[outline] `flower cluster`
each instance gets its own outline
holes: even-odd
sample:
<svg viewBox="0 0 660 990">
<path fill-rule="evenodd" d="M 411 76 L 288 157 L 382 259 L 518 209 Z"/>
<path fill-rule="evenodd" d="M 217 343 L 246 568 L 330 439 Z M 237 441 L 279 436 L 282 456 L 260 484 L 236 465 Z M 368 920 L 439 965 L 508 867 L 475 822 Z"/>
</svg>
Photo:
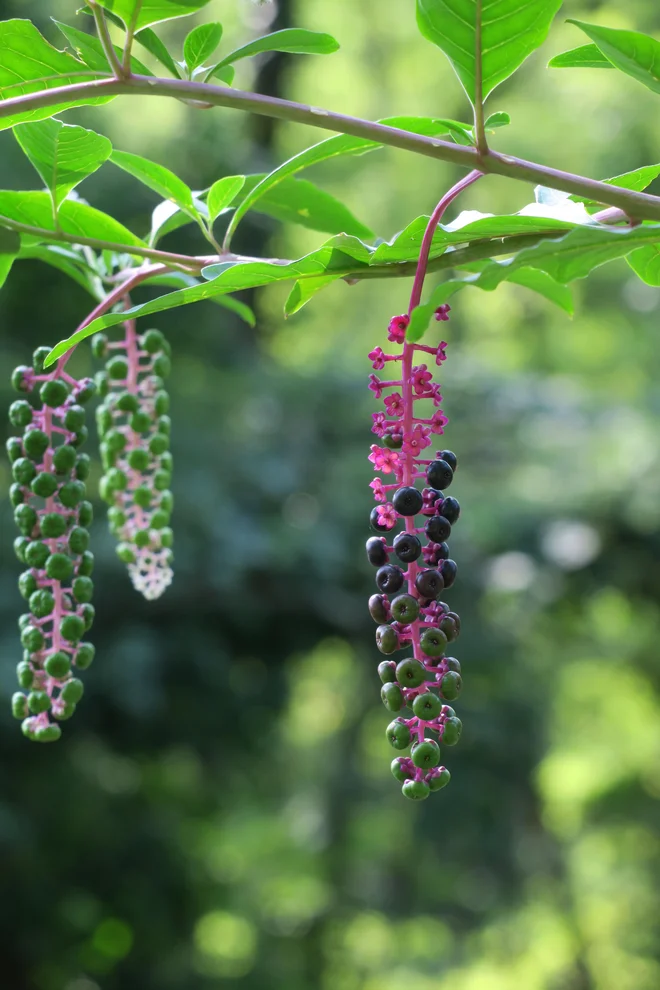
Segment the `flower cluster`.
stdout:
<svg viewBox="0 0 660 990">
<path fill-rule="evenodd" d="M 118 538 L 117 554 L 127 565 L 134 587 L 148 599 L 158 598 L 172 581 L 172 531 L 169 526 L 173 502 L 171 490 L 172 457 L 169 451 L 170 441 L 169 397 L 164 388 L 164 381 L 171 369 L 169 345 L 160 331 L 151 329 L 138 337 L 133 322 L 125 323 L 124 339 L 111 343 L 104 334 L 93 337 L 92 348 L 95 356 L 106 359 L 105 370 L 96 376 L 98 388 L 104 400 L 96 412 L 101 458 L 105 472 L 100 485 L 100 496 L 110 505 L 108 516 L 110 529 Z"/>
<path fill-rule="evenodd" d="M 404 345 L 400 354 L 386 354 L 378 347 L 368 354 L 376 372 L 390 362 L 398 372 L 388 381 L 371 374 L 369 388 L 384 401 L 385 412 L 374 412 L 372 430 L 383 445 L 373 444 L 369 458 L 377 471 L 393 480 L 377 478 L 370 484 L 377 504 L 370 516 L 371 528 L 380 535 L 369 538 L 366 545 L 368 561 L 377 568 L 376 582 L 379 592 L 369 599 L 369 612 L 378 625 L 375 642 L 384 655 L 412 648 L 412 654 L 398 662 L 384 659 L 377 668 L 382 684 L 381 697 L 386 708 L 394 713 L 410 707 L 412 716 L 399 715 L 387 728 L 387 737 L 395 750 L 404 750 L 412 744 L 410 755 L 394 758 L 391 770 L 408 799 L 423 799 L 449 782 L 450 773 L 440 762 L 440 747 L 433 737 L 426 737 L 429 729 L 445 746 L 457 743 L 462 725 L 447 702 L 455 701 L 461 689 L 460 661 L 446 655 L 447 646 L 460 634 L 460 617 L 438 598 L 454 583 L 458 567 L 450 557 L 447 541 L 460 514 L 459 502 L 443 492 L 451 484 L 458 461 L 450 450 L 439 450 L 433 458 L 422 455 L 443 432 L 447 421 L 440 408 L 442 397 L 429 366 L 445 362 L 445 341 L 434 348 L 405 341 L 408 316 L 393 317 L 388 330 L 388 340 Z M 448 319 L 449 306 L 443 306 L 435 313 L 438 320 Z M 393 539 L 388 536 L 402 520 L 405 526 Z M 416 525 L 416 516 L 421 516 L 422 525 Z M 393 554 L 400 564 L 389 561 Z"/>
<path fill-rule="evenodd" d="M 9 439 L 7 445 L 13 479 L 10 492 L 15 521 L 21 535 L 13 543 L 18 560 L 28 568 L 20 575 L 19 590 L 30 608 L 19 620 L 24 656 L 16 671 L 22 691 L 13 695 L 12 710 L 27 737 L 43 743 L 60 739 L 61 729 L 57 722 L 70 718 L 83 694 L 83 683 L 75 674 L 90 665 L 94 657 L 94 647 L 81 639 L 94 620 L 92 571 L 94 560 L 88 549 L 92 507 L 85 497 L 90 461 L 79 449 L 87 437 L 84 404 L 96 391 L 92 380 L 75 381 L 59 364 L 51 374 L 44 371 L 44 361 L 50 350 L 46 347 L 35 350 L 32 367 L 17 367 L 12 374 L 12 385 L 25 396 L 12 404 L 9 411 L 10 423 L 22 433 Z"/>
</svg>

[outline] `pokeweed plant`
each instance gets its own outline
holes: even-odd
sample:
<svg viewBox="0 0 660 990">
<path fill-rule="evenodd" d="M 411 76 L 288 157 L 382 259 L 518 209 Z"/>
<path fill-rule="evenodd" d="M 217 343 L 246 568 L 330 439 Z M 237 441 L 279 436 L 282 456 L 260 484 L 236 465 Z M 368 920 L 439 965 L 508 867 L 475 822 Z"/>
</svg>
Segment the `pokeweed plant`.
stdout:
<svg viewBox="0 0 660 990">
<path fill-rule="evenodd" d="M 460 631 L 460 619 L 442 599 L 457 574 L 446 543 L 461 511 L 456 499 L 445 494 L 457 467 L 457 457 L 440 443 L 446 423 L 434 370 L 445 364 L 445 341 L 421 342 L 430 327 L 447 322 L 450 299 L 467 286 L 491 292 L 504 280 L 523 285 L 572 314 L 570 283 L 610 260 L 624 258 L 643 282 L 660 286 L 660 198 L 645 191 L 660 172 L 660 164 L 649 164 L 603 181 L 523 160 L 491 148 L 492 136 L 504 133 L 510 117 L 503 111 L 486 113 L 486 100 L 546 40 L 562 0 L 508 0 L 506 17 L 484 0 L 415 0 L 421 34 L 448 57 L 472 107 L 469 121 L 410 115 L 371 121 L 231 87 L 236 62 L 271 52 L 331 55 L 339 45 L 326 33 L 293 28 L 253 38 L 234 50 L 224 51 L 221 23 L 195 24 L 179 51 L 170 51 L 156 30 L 161 22 L 201 12 L 209 0 L 85 0 L 77 25 L 54 22 L 64 48 L 55 47 L 25 18 L 0 22 L 0 128 L 10 129 L 43 183 L 43 190 L 0 190 L 0 286 L 17 260 L 37 258 L 79 283 L 93 298 L 93 308 L 69 338 L 37 348 L 31 366 L 15 370 L 14 383 L 22 394 L 9 411 L 16 434 L 7 445 L 14 481 L 10 494 L 19 531 L 15 552 L 26 568 L 18 583 L 30 609 L 20 620 L 25 655 L 17 671 L 22 690 L 12 704 L 28 738 L 53 741 L 83 692 L 77 673 L 92 661 L 93 648 L 81 640 L 93 617 L 87 528 L 92 514 L 84 490 L 89 460 L 78 450 L 85 438 L 83 400 L 91 397 L 92 384 L 75 381 L 65 369 L 70 354 L 87 336 L 104 367 L 97 376 L 102 498 L 109 504 L 108 520 L 136 588 L 149 599 L 161 594 L 171 581 L 172 551 L 169 433 L 165 379 L 171 368 L 170 346 L 158 330 L 137 328 L 138 319 L 203 300 L 214 301 L 253 325 L 254 314 L 234 293 L 279 281 L 292 283 L 284 313 L 292 316 L 332 282 L 410 276 L 414 283 L 407 312 L 392 319 L 387 334 L 392 353 L 375 344 L 370 388 L 385 404 L 374 416 L 371 460 L 378 472 L 367 557 L 376 567 L 377 594 L 370 601 L 379 649 L 387 656 L 400 648 L 412 653 L 399 661 L 384 659 L 379 667 L 384 704 L 396 714 L 408 706 L 413 715 L 398 715 L 387 732 L 396 749 L 413 743 L 410 756 L 398 756 L 392 769 L 408 797 L 419 799 L 448 782 L 450 772 L 439 765 L 439 745 L 456 743 L 462 726 L 450 706 L 461 687 L 460 662 L 445 653 Z M 73 107 L 101 107 L 119 95 L 170 98 L 183 102 L 190 112 L 224 106 L 335 132 L 266 174 L 219 176 L 208 190 L 195 191 L 165 165 L 113 147 L 106 136 L 60 119 Z M 419 216 L 388 240 L 380 239 L 342 203 L 299 175 L 307 167 L 340 156 L 361 155 L 388 145 L 468 170 L 429 216 Z M 660 43 L 648 35 L 572 20 L 589 42 L 552 58 L 550 67 L 616 69 L 658 93 L 655 66 Z M 100 168 L 120 168 L 159 196 L 149 230 L 137 234 L 77 196 L 76 186 Z M 232 251 L 233 234 L 250 210 L 332 235 L 309 254 L 295 259 L 247 258 Z M 460 192 L 493 174 L 535 185 L 535 202 L 511 216 L 467 213 L 444 226 L 443 213 Z M 208 244 L 207 254 L 194 255 L 162 250 L 159 239 L 188 223 L 197 225 Z M 445 277 L 422 299 L 425 274 L 441 272 Z M 134 301 L 143 284 L 163 289 L 154 299 Z"/>
</svg>

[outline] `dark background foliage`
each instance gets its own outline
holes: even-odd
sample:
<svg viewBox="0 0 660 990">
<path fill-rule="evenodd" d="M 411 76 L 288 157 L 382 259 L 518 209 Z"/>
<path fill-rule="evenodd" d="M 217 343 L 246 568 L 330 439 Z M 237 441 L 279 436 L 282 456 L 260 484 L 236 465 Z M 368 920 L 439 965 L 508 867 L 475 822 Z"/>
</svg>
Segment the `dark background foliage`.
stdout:
<svg viewBox="0 0 660 990">
<path fill-rule="evenodd" d="M 660 985 L 658 898 L 660 704 L 658 683 L 660 503 L 658 291 L 639 284 L 621 261 L 577 285 L 574 321 L 514 286 L 457 301 L 447 333 L 450 358 L 441 375 L 450 423 L 446 440 L 461 458 L 454 489 L 464 508 L 453 542 L 461 577 L 450 597 L 465 629 L 457 650 L 465 671 L 462 744 L 445 752 L 453 783 L 419 807 L 404 801 L 389 772 L 372 624 L 365 607 L 374 577 L 366 563 L 371 398 L 366 389 L 367 350 L 384 342 L 387 319 L 405 309 L 407 284 L 335 285 L 287 324 L 281 318 L 282 289 L 258 292 L 256 331 L 211 304 L 165 314 L 158 324 L 172 341 L 176 366 L 172 377 L 176 576 L 170 591 L 153 605 L 132 591 L 97 504 L 96 661 L 86 677 L 85 700 L 56 747 L 30 745 L 7 713 L 20 649 L 15 621 L 21 610 L 10 508 L 2 506 L 0 789 L 2 984 L 8 990 L 271 990 L 652 990 Z M 204 13 L 223 21 L 230 41 L 293 23 L 336 33 L 343 51 L 328 59 L 273 58 L 241 68 L 240 84 L 371 117 L 404 112 L 467 118 L 462 95 L 440 55 L 417 35 L 410 0 L 247 2 L 214 0 Z M 615 73 L 548 72 L 544 57 L 582 41 L 560 24 L 551 40 L 491 102 L 512 114 L 510 133 L 498 133 L 497 147 L 600 177 L 656 161 L 660 136 L 653 96 Z M 309 130 L 220 110 L 202 114 L 166 101 L 125 100 L 69 115 L 108 134 L 116 145 L 166 163 L 197 189 L 225 174 L 266 170 L 319 136 Z M 456 175 L 451 169 L 395 151 L 318 168 L 313 176 L 386 238 L 431 206 Z M 20 262 L 0 295 L 2 403 L 11 401 L 7 374 L 35 348 L 66 336 L 91 306 L 80 288 L 34 262 Z M 155 200 L 110 164 L 81 186 L 84 197 L 143 233 Z M 236 247 L 255 254 L 296 256 L 323 236 L 287 230 L 257 216 L 244 222 Z M 568 14 L 658 32 L 655 4 L 632 0 L 623 13 L 615 3 L 566 3 Z M 489 177 L 466 196 L 463 206 L 497 213 L 522 207 L 532 190 Z M 67 0 L 2 0 L 2 17 L 30 16 L 59 45 L 50 15 L 72 22 L 75 5 Z M 0 136 L 4 188 L 40 187 L 8 132 Z M 195 235 L 184 229 L 165 242 L 175 250 L 196 250 Z M 81 375 L 93 367 L 86 345 L 74 359 Z M 174 23 L 162 33 L 174 43 L 185 28 Z M 10 483 L 7 464 L 0 465 L 0 488 Z"/>
</svg>

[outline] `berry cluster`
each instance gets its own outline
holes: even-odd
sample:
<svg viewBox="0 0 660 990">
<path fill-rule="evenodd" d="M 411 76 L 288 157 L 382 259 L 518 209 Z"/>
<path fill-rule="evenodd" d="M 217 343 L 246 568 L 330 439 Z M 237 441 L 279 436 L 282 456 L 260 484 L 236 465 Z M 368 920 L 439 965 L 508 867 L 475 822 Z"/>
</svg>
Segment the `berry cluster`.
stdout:
<svg viewBox="0 0 660 990">
<path fill-rule="evenodd" d="M 170 441 L 169 397 L 163 382 L 171 370 L 170 347 L 160 331 L 151 329 L 138 337 L 133 322 L 126 322 L 123 340 L 111 343 L 103 333 L 93 337 L 92 346 L 94 356 L 106 359 L 105 371 L 95 376 L 99 391 L 104 400 L 97 411 L 101 458 L 105 473 L 100 486 L 101 497 L 110 505 L 108 516 L 110 528 L 119 540 L 116 553 L 127 565 L 134 587 L 148 599 L 158 598 L 172 581 L 172 531 L 169 525 L 173 502 L 171 490 L 172 457 L 169 451 Z"/>
<path fill-rule="evenodd" d="M 23 397 L 10 405 L 9 421 L 22 435 L 9 438 L 7 445 L 13 478 L 10 494 L 16 524 L 21 534 L 13 543 L 18 560 L 27 567 L 18 580 L 20 593 L 28 602 L 29 611 L 19 618 L 24 657 L 17 667 L 18 682 L 26 693 L 16 692 L 12 700 L 13 715 L 22 721 L 22 730 L 28 738 L 44 743 L 60 739 L 61 729 L 57 722 L 70 718 L 83 694 L 83 683 L 73 674 L 88 667 L 94 658 L 94 647 L 81 639 L 94 620 L 92 571 L 94 560 L 88 549 L 92 507 L 85 499 L 90 460 L 78 450 L 87 437 L 83 404 L 96 392 L 92 380 L 75 381 L 59 364 L 52 373 L 43 372 L 48 346 L 35 350 L 32 368 L 21 366 L 13 370 L 12 383 L 17 391 L 40 401 L 38 405 Z"/>
<path fill-rule="evenodd" d="M 442 435 L 447 421 L 440 408 L 442 396 L 426 363 L 413 364 L 428 353 L 439 366 L 445 359 L 445 341 L 434 347 L 408 343 L 405 339 L 409 316 L 398 316 L 389 323 L 388 340 L 404 346 L 400 354 L 385 354 L 379 346 L 369 353 L 375 372 L 391 361 L 401 374 L 386 382 L 372 373 L 369 387 L 379 399 L 384 395 L 385 412 L 373 413 L 373 430 L 384 446 L 372 445 L 369 459 L 378 471 L 395 479 L 390 485 L 377 478 L 370 484 L 377 504 L 370 516 L 371 528 L 379 534 L 392 532 L 401 519 L 405 527 L 390 542 L 382 535 L 369 538 L 366 545 L 368 561 L 377 568 L 376 583 L 380 592 L 369 599 L 369 612 L 378 625 L 376 640 L 379 650 L 386 655 L 412 647 L 413 655 L 399 661 L 383 660 L 378 667 L 383 704 L 393 713 L 411 707 L 412 717 L 398 716 L 387 728 L 387 737 L 395 750 L 405 750 L 412 742 L 411 755 L 395 758 L 391 767 L 394 777 L 402 783 L 403 794 L 410 799 L 423 799 L 449 782 L 450 772 L 440 764 L 440 746 L 432 737 L 426 737 L 427 729 L 437 734 L 439 741 L 450 746 L 459 740 L 462 725 L 447 702 L 455 700 L 461 689 L 460 662 L 446 655 L 447 646 L 460 635 L 460 617 L 438 597 L 455 582 L 457 566 L 450 558 L 447 541 L 460 514 L 459 502 L 442 491 L 451 484 L 458 461 L 450 450 L 440 450 L 432 460 L 421 457 L 435 435 Z M 441 306 L 436 313 L 437 320 L 448 320 L 449 306 Z M 433 406 L 426 417 L 420 414 L 420 403 Z M 390 560 L 393 554 L 406 569 Z M 425 484 L 421 489 L 416 484 L 421 478 Z M 415 525 L 419 514 L 424 525 Z"/>
</svg>

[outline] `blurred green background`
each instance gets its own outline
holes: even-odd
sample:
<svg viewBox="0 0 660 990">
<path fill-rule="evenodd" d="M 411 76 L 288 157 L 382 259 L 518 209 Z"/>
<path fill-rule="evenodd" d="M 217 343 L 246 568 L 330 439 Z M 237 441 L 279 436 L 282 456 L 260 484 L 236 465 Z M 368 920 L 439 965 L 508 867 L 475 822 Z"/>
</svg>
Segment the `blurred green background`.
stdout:
<svg viewBox="0 0 660 990">
<path fill-rule="evenodd" d="M 660 985 L 660 665 L 660 430 L 660 351 L 656 340 L 660 291 L 643 286 L 622 261 L 577 284 L 574 321 L 523 289 L 505 284 L 494 294 L 461 294 L 442 333 L 451 343 L 441 377 L 450 424 L 445 438 L 461 459 L 453 493 L 464 509 L 452 543 L 461 578 L 449 595 L 465 630 L 456 651 L 464 666 L 462 743 L 444 755 L 454 777 L 449 788 L 418 807 L 405 801 L 390 774 L 372 623 L 365 606 L 374 578 L 363 551 L 371 508 L 369 349 L 384 342 L 388 318 L 406 309 L 407 282 L 335 284 L 295 318 L 283 322 L 281 286 L 246 298 L 259 312 L 256 331 L 211 304 L 168 313 L 158 322 L 173 344 L 176 366 L 172 377 L 176 578 L 163 600 L 148 605 L 133 592 L 97 505 L 96 663 L 86 676 L 86 697 L 60 744 L 42 748 L 26 742 L 8 712 L 20 653 L 16 620 L 21 611 L 10 508 L 2 499 L 0 735 L 0 917 L 2 990 L 656 990 Z M 240 65 L 238 84 L 372 118 L 401 112 L 466 118 L 466 102 L 443 57 L 416 33 L 413 0 L 289 0 L 258 5 L 249 0 L 211 0 L 204 17 L 224 22 L 226 46 L 292 23 L 335 33 L 343 49 L 329 58 L 277 57 Z M 499 149 L 601 178 L 659 160 L 660 122 L 653 94 L 615 72 L 545 70 L 548 56 L 584 41 L 575 29 L 559 20 L 548 43 L 489 102 L 514 120 L 494 141 Z M 224 110 L 200 113 L 173 101 L 123 100 L 67 116 L 107 133 L 116 146 L 166 163 L 197 189 L 228 173 L 264 171 L 324 134 Z M 308 177 L 343 198 L 360 218 L 386 239 L 432 205 L 459 173 L 448 166 L 391 150 L 317 167 Z M 20 262 L 0 295 L 2 401 L 9 404 L 8 373 L 36 347 L 66 337 L 92 306 L 80 288 L 35 262 Z M 82 195 L 142 234 L 156 198 L 109 164 L 80 187 Z M 293 257 L 322 242 L 322 235 L 255 217 L 243 225 L 238 250 Z M 660 12 L 651 0 L 568 2 L 565 15 L 660 33 Z M 461 207 L 493 212 L 515 211 L 533 198 L 531 187 L 488 177 L 464 197 Z M 53 43 L 63 46 L 50 16 L 74 23 L 75 0 L 1 0 L 1 17 L 32 17 Z M 3 188 L 40 188 L 8 131 L 0 135 Z M 163 242 L 171 250 L 203 250 L 190 227 Z M 74 360 L 79 374 L 92 370 L 89 351 L 82 347 Z M 174 43 L 190 25 L 180 21 L 160 30 Z M 1 463 L 0 488 L 5 496 L 10 472 Z"/>
</svg>

